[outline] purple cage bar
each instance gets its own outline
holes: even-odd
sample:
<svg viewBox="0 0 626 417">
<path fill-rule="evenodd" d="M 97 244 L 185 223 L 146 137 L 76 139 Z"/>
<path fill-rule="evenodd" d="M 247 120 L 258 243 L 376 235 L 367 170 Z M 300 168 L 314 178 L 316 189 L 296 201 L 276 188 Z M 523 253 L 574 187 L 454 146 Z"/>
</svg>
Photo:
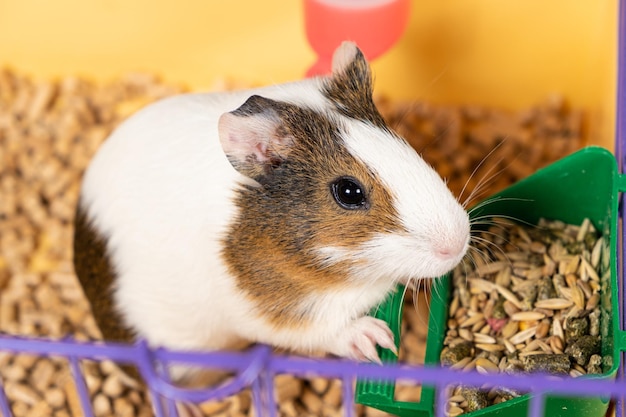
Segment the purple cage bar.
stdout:
<svg viewBox="0 0 626 417">
<path fill-rule="evenodd" d="M 421 366 L 360 364 L 338 359 L 314 359 L 274 354 L 268 346 L 258 345 L 244 352 L 193 353 L 168 351 L 164 349 L 150 349 L 143 340 L 133 345 L 124 345 L 108 343 L 80 343 L 69 340 L 56 341 L 8 336 L 1 336 L 0 350 L 17 353 L 62 357 L 68 359 L 85 417 L 93 417 L 93 410 L 80 364 L 81 360 L 111 360 L 120 364 L 130 364 L 137 367 L 145 380 L 152 397 L 156 417 L 173 417 L 177 415 L 173 401 L 200 402 L 227 397 L 247 388 L 251 389 L 253 404 L 257 416 L 277 416 L 277 409 L 274 397 L 273 379 L 275 375 L 287 373 L 301 377 L 318 376 L 342 380 L 344 413 L 348 417 L 354 416 L 353 402 L 354 394 L 353 383 L 356 378 L 399 379 L 437 387 L 436 416 L 443 417 L 446 403 L 446 387 L 451 384 L 481 385 L 485 384 L 506 386 L 522 391 L 532 392 L 528 417 L 541 417 L 545 394 L 558 394 L 603 397 L 613 397 L 616 401 L 616 417 L 624 417 L 626 389 L 625 352 L 620 353 L 621 363 L 615 379 L 568 379 L 566 384 L 555 384 L 555 376 L 540 374 L 512 376 L 503 374 L 482 375 L 476 372 L 462 372 L 436 366 Z M 616 99 L 617 116 L 616 123 L 615 153 L 621 173 L 626 165 L 626 0 L 621 0 L 619 6 L 618 55 L 618 81 Z M 234 371 L 236 376 L 225 385 L 214 388 L 189 390 L 178 387 L 168 382 L 164 371 L 165 365 L 174 363 Z M 623 230 L 618 249 L 622 263 L 618 265 L 619 281 L 620 328 L 624 329 L 626 282 L 626 234 Z M 13 416 L 4 388 L 0 381 L 0 413 L 5 417 Z M 626 218 L 625 202 L 623 193 L 620 197 L 620 212 L 622 220 Z"/>
</svg>

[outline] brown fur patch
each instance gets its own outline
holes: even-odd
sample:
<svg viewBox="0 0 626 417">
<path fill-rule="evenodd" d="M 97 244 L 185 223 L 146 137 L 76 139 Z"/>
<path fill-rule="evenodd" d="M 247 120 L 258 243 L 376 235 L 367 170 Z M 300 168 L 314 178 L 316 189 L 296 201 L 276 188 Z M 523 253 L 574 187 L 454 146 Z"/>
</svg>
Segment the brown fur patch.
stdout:
<svg viewBox="0 0 626 417">
<path fill-rule="evenodd" d="M 392 204 L 391 196 L 366 166 L 352 156 L 343 145 L 340 136 L 341 127 L 339 121 L 328 115 L 282 103 L 278 111 L 286 129 L 295 140 L 287 158 L 262 178 L 257 178 L 261 187 L 242 187 L 236 198 L 236 204 L 240 209 L 239 217 L 234 221 L 224 242 L 223 256 L 237 280 L 237 285 L 258 305 L 258 312 L 276 326 L 304 326 L 309 318 L 300 308 L 304 299 L 314 292 L 335 290 L 348 284 L 347 279 L 348 264 L 324 266 L 315 250 L 328 246 L 355 248 L 371 239 L 374 233 L 398 231 L 397 214 Z M 359 180 L 365 189 L 369 204 L 367 209 L 346 210 L 336 203 L 331 192 L 331 183 L 340 176 L 350 176 Z"/>
<path fill-rule="evenodd" d="M 386 123 L 373 102 L 372 95 L 372 79 L 369 65 L 365 59 L 361 51 L 357 50 L 354 59 L 346 67 L 342 72 L 333 74 L 325 83 L 323 90 L 324 95 L 330 99 L 335 105 L 338 111 L 348 117 L 368 122 L 384 130 L 388 130 Z"/>
<path fill-rule="evenodd" d="M 111 291 L 116 278 L 116 274 L 111 265 L 107 254 L 106 241 L 90 222 L 79 203 L 75 219 L 74 244 L 74 268 L 86 296 L 89 302 L 96 322 L 103 335 L 104 339 L 108 341 L 129 342 L 133 341 L 133 333 L 123 326 L 121 317 L 115 309 Z"/>
</svg>

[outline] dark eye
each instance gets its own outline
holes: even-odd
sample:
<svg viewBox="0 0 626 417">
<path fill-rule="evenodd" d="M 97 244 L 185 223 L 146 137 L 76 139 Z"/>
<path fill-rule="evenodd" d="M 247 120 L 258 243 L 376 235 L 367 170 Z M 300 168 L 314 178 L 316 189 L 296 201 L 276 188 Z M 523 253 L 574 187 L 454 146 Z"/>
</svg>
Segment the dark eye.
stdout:
<svg viewBox="0 0 626 417">
<path fill-rule="evenodd" d="M 364 189 L 358 181 L 349 177 L 340 177 L 331 184 L 331 189 L 333 196 L 336 201 L 342 208 L 351 210 L 363 208 L 367 208 L 367 201 Z"/>
</svg>

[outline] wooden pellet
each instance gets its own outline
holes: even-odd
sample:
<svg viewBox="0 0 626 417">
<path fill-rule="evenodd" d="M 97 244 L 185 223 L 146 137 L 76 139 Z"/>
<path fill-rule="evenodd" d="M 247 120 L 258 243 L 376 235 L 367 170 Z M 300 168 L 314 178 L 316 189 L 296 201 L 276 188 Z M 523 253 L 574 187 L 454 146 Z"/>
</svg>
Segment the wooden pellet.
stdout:
<svg viewBox="0 0 626 417">
<path fill-rule="evenodd" d="M 310 380 L 309 383 L 311 387 L 312 390 L 318 395 L 323 395 L 328 389 L 330 385 L 330 381 L 329 380 L 325 378 L 318 377 Z"/>
<path fill-rule="evenodd" d="M 80 400 L 76 391 L 75 386 L 73 380 L 67 375 L 63 378 L 65 381 L 62 387 L 67 401 L 69 410 L 72 415 L 83 415 L 82 406 Z"/>
<path fill-rule="evenodd" d="M 55 367 L 49 360 L 45 359 L 40 359 L 34 367 L 32 371 L 31 378 L 32 384 L 40 393 L 45 393 L 53 382 L 56 371 Z"/>
<path fill-rule="evenodd" d="M 290 375 L 278 375 L 275 379 L 277 401 L 280 403 L 289 401 L 295 398 L 300 396 L 302 392 L 302 381 Z"/>
<path fill-rule="evenodd" d="M 44 399 L 51 407 L 56 408 L 60 408 L 64 406 L 66 398 L 64 392 L 60 388 L 56 387 L 52 387 L 45 390 L 44 395 Z"/>
<path fill-rule="evenodd" d="M 47 416 L 51 415 L 52 411 L 51 405 L 46 402 L 47 401 L 41 400 L 32 407 L 29 412 L 34 416 Z"/>
<path fill-rule="evenodd" d="M 330 384 L 328 391 L 324 395 L 324 403 L 336 409 L 341 405 L 342 401 L 342 395 L 341 382 L 337 380 L 333 380 Z"/>
<path fill-rule="evenodd" d="M 113 403 L 113 407 L 114 413 L 116 417 L 134 417 L 135 413 L 134 408 L 131 402 L 127 398 L 123 397 L 117 397 L 119 398 L 114 398 Z"/>
<path fill-rule="evenodd" d="M 17 382 L 24 380 L 28 374 L 26 370 L 21 366 L 16 364 L 12 364 L 3 368 L 0 372 L 4 378 L 8 381 L 12 381 Z"/>
<path fill-rule="evenodd" d="M 29 415 L 31 407 L 27 404 L 16 399 L 12 404 L 12 408 L 13 414 L 18 415 L 22 415 L 26 416 Z"/>
<path fill-rule="evenodd" d="M 314 414 L 318 414 L 321 410 L 323 406 L 323 400 L 311 390 L 305 388 L 301 394 L 300 399 L 306 407 L 307 411 Z"/>
<path fill-rule="evenodd" d="M 104 394 L 100 393 L 94 397 L 93 402 L 93 410 L 96 417 L 101 417 L 106 416 L 112 413 L 111 399 Z"/>
<path fill-rule="evenodd" d="M 230 408 L 230 404 L 226 401 L 210 401 L 202 403 L 199 407 L 202 412 L 206 415 L 216 415 L 222 413 Z"/>
<path fill-rule="evenodd" d="M 9 381 L 5 384 L 5 389 L 6 395 L 16 400 L 32 406 L 36 404 L 41 401 L 41 397 L 34 389 L 29 386 L 22 383 L 17 383 Z"/>
<path fill-rule="evenodd" d="M 121 382 L 117 376 L 113 373 L 107 377 L 102 386 L 102 392 L 110 398 L 116 398 L 120 396 L 124 390 L 124 388 Z"/>
<path fill-rule="evenodd" d="M 280 409 L 281 414 L 282 414 L 288 417 L 296 417 L 300 416 L 301 411 L 297 408 L 296 403 L 291 401 L 286 401 L 288 402 L 282 402 L 279 407 Z"/>
</svg>

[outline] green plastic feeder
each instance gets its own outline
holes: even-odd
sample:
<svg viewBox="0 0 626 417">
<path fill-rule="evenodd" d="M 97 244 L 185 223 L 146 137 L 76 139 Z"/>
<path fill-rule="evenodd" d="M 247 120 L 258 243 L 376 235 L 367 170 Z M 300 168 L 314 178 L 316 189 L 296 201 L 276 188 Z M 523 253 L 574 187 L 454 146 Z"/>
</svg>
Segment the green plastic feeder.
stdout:
<svg viewBox="0 0 626 417">
<path fill-rule="evenodd" d="M 495 202 L 486 205 L 472 216 L 510 216 L 535 225 L 540 218 L 556 219 L 573 224 L 579 224 L 587 217 L 608 240 L 609 250 L 605 250 L 601 286 L 601 319 L 602 355 L 613 357 L 612 367 L 594 378 L 614 378 L 620 363 L 620 352 L 626 350 L 626 337 L 619 327 L 617 255 L 618 192 L 626 191 L 626 175 L 619 174 L 615 158 L 608 150 L 597 147 L 586 147 L 542 169 L 491 197 Z M 430 417 L 434 415 L 435 387 L 422 386 L 420 402 L 403 402 L 394 400 L 395 384 L 376 381 L 358 380 L 356 394 L 356 402 L 404 417 Z M 448 309 L 451 293 L 451 278 L 448 274 L 433 283 L 425 359 L 425 364 L 438 364 L 446 329 Z M 609 398 L 546 395 L 543 413 L 544 417 L 605 417 L 609 403 Z M 531 393 L 463 416 L 471 417 L 526 417 Z M 403 305 L 403 291 L 399 290 L 389 296 L 388 300 L 372 312 L 376 317 L 386 321 L 394 333 L 396 340 L 400 340 L 400 318 Z M 384 362 L 392 363 L 398 360 L 391 351 L 379 347 L 379 353 Z"/>
</svg>

